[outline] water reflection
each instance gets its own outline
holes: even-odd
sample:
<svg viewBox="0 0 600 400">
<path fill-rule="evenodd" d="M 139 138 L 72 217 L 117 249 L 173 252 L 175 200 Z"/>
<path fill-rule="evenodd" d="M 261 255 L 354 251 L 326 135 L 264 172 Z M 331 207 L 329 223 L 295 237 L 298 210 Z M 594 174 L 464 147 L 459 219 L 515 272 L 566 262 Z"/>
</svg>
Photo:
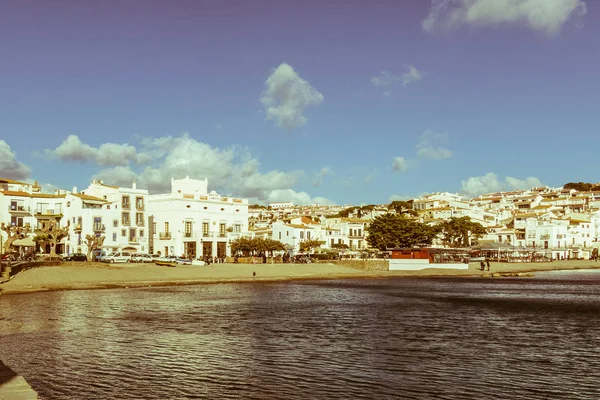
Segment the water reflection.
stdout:
<svg viewBox="0 0 600 400">
<path fill-rule="evenodd" d="M 211 398 L 457 398 L 527 398 L 597 398 L 599 394 L 595 386 L 600 360 L 599 334 L 600 302 L 594 280 L 569 279 L 525 279 L 521 280 L 437 279 L 399 279 L 332 281 L 274 284 L 230 284 L 120 290 L 57 292 L 3 297 L 0 313 L 3 342 L 0 358 L 21 371 L 44 399 L 146 398 L 151 399 Z"/>
</svg>

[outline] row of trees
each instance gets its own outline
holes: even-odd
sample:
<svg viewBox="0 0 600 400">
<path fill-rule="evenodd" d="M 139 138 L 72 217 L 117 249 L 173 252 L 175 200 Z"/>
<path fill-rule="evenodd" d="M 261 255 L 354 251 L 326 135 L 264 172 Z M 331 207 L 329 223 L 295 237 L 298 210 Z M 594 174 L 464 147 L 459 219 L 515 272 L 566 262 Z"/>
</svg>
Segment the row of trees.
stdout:
<svg viewBox="0 0 600 400">
<path fill-rule="evenodd" d="M 374 219 L 367 229 L 368 233 L 367 241 L 370 246 L 382 250 L 389 248 L 399 247 L 403 248 L 425 246 L 431 245 L 436 238 L 440 239 L 445 246 L 452 247 L 467 247 L 472 239 L 477 239 L 487 232 L 481 224 L 471 221 L 469 217 L 452 218 L 433 225 L 423 223 L 407 217 L 403 214 L 385 214 Z"/>
<path fill-rule="evenodd" d="M 49 254 L 50 258 L 58 257 L 56 253 L 57 246 L 63 239 L 69 235 L 69 226 L 64 227 L 60 227 L 56 221 L 51 220 L 42 224 L 42 226 L 34 231 L 35 235 L 33 240 L 37 247 L 45 248 L 47 244 L 51 246 Z M 28 237 L 32 230 L 29 225 L 22 227 L 7 225 L 3 222 L 0 226 L 0 230 L 4 231 L 7 235 L 7 239 L 3 242 L 3 252 L 7 253 L 11 251 L 15 241 L 21 239 Z M 88 250 L 87 256 L 90 261 L 92 253 L 103 245 L 105 238 L 104 236 L 97 237 L 93 235 L 86 235 L 85 238 Z"/>
</svg>

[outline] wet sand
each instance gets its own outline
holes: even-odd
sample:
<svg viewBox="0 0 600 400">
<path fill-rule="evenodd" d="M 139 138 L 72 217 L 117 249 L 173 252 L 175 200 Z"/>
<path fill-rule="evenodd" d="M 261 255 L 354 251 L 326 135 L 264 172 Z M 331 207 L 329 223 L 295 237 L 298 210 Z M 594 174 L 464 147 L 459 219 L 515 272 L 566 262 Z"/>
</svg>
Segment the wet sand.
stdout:
<svg viewBox="0 0 600 400">
<path fill-rule="evenodd" d="M 544 262 L 542 263 L 491 263 L 490 272 L 479 270 L 479 263 L 471 263 L 467 270 L 453 270 L 430 268 L 418 271 L 367 271 L 344 265 L 324 264 L 212 264 L 208 266 L 187 266 L 167 267 L 150 264 L 116 264 L 86 263 L 65 263 L 59 266 L 38 267 L 21 272 L 8 282 L 0 284 L 1 294 L 12 294 L 45 291 L 137 287 L 236 282 L 256 282 L 312 279 L 378 278 L 403 276 L 407 277 L 462 276 L 485 276 L 495 273 L 505 274 L 557 270 L 566 270 L 600 268 L 600 263 L 587 260 Z"/>
</svg>

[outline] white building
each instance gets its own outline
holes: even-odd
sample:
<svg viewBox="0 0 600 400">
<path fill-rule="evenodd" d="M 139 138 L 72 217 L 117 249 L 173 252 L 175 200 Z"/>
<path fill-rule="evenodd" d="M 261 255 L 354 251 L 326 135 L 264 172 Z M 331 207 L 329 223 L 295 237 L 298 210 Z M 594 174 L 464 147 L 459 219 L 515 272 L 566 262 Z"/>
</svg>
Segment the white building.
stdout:
<svg viewBox="0 0 600 400">
<path fill-rule="evenodd" d="M 208 192 L 208 180 L 197 180 L 187 177 L 183 179 L 171 179 L 171 193 L 149 195 L 147 212 L 151 222 L 151 232 L 150 251 L 154 254 L 184 256 L 192 258 L 211 257 L 224 257 L 231 256 L 230 241 L 243 236 L 250 236 L 248 229 L 248 199 L 222 197 L 214 191 Z"/>
<path fill-rule="evenodd" d="M 103 247 L 106 252 L 114 252 L 119 250 L 145 253 L 149 252 L 148 225 L 146 207 L 148 193 L 147 189 L 138 189 L 134 181 L 131 188 L 106 185 L 100 180 L 93 180 L 87 189 L 80 193 L 88 198 L 79 196 L 82 200 L 81 210 L 82 216 L 87 218 L 81 228 L 87 231 L 87 224 L 91 223 L 92 227 L 91 231 L 96 235 L 100 234 L 106 237 Z M 105 202 L 101 207 L 98 200 Z M 82 233 L 83 238 L 86 235 Z"/>
</svg>

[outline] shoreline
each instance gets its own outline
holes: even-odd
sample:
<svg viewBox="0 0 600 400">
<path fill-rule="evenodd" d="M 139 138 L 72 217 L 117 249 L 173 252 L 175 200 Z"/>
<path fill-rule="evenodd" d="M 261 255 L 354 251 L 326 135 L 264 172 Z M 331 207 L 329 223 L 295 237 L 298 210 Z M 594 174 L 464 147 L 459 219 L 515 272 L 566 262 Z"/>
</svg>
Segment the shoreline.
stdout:
<svg viewBox="0 0 600 400">
<path fill-rule="evenodd" d="M 7 282 L 0 284 L 0 294 L 11 295 L 53 291 L 114 289 L 233 283 L 270 283 L 311 280 L 376 279 L 394 277 L 417 278 L 458 278 L 475 277 L 499 278 L 491 274 L 510 276 L 529 276 L 533 273 L 551 271 L 566 271 L 586 269 L 600 269 L 600 264 L 587 260 L 574 260 L 534 263 L 503 263 L 491 262 L 491 271 L 480 271 L 478 263 L 471 263 L 466 270 L 454 270 L 430 268 L 417 271 L 364 270 L 346 265 L 326 264 L 212 264 L 208 266 L 192 266 L 162 267 L 151 264 L 126 264 L 122 265 L 93 263 L 63 263 L 57 266 L 43 266 L 22 271 Z"/>
</svg>

